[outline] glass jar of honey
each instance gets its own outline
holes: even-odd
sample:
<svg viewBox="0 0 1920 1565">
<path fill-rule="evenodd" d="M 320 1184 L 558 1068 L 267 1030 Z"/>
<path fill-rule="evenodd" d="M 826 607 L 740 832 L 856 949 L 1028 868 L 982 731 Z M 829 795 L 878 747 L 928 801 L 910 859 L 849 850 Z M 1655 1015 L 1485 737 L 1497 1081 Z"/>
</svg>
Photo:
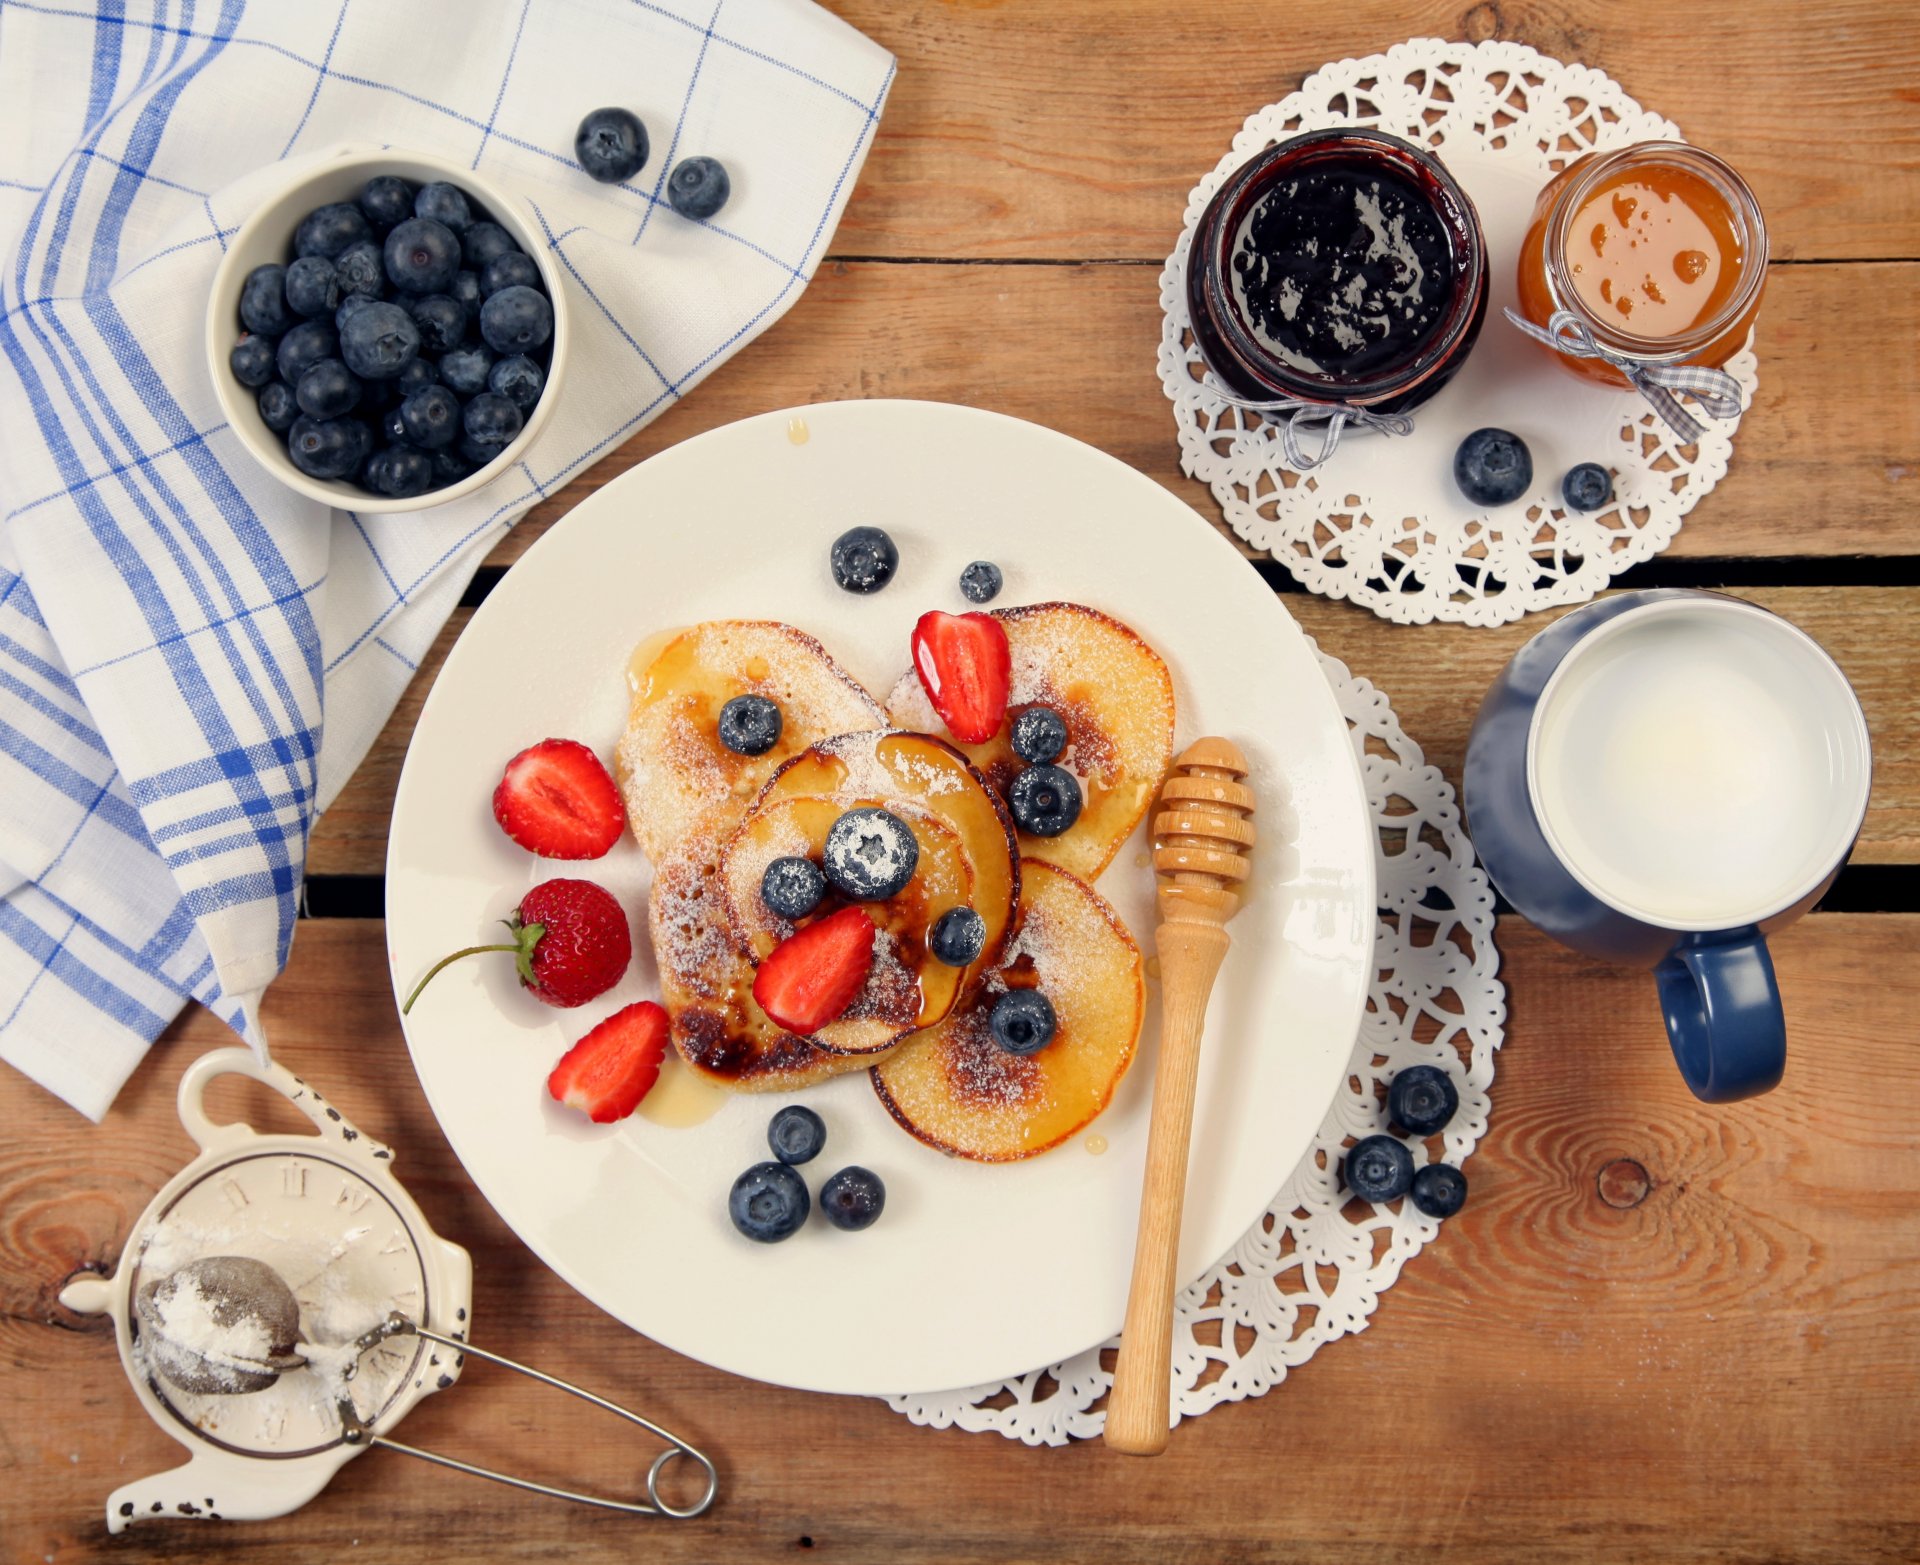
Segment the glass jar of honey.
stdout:
<svg viewBox="0 0 1920 1565">
<path fill-rule="evenodd" d="M 1543 328 L 1556 311 L 1570 311 L 1584 321 L 1600 348 L 1650 364 L 1688 364 L 1719 368 L 1744 346 L 1764 292 L 1769 243 L 1759 204 L 1742 178 L 1718 157 L 1681 143 L 1661 141 L 1578 157 L 1542 190 L 1520 251 L 1517 280 L 1519 312 Z M 1563 368 L 1586 379 L 1617 386 L 1630 384 L 1620 369 L 1600 359 L 1555 354 Z"/>
</svg>

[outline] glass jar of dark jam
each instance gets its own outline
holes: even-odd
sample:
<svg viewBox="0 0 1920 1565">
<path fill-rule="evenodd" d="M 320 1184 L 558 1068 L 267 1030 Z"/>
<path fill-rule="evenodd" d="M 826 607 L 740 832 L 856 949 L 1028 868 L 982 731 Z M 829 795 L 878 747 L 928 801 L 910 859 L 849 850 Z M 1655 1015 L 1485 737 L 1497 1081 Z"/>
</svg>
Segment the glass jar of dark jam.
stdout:
<svg viewBox="0 0 1920 1565">
<path fill-rule="evenodd" d="M 1212 198 L 1195 231 L 1185 282 L 1196 344 L 1212 372 L 1228 390 L 1247 400 L 1298 400 L 1363 407 L 1382 413 L 1403 412 L 1431 398 L 1463 364 L 1484 320 L 1488 290 L 1484 239 L 1473 203 L 1432 153 L 1372 129 L 1339 129 L 1306 133 L 1276 144 L 1236 171 Z"/>
</svg>

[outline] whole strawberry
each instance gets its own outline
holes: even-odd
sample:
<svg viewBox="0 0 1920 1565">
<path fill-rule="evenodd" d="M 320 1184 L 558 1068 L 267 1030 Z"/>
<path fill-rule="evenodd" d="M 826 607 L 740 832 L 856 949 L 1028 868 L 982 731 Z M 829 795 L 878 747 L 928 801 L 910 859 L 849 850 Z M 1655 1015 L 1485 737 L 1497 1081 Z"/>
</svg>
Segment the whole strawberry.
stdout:
<svg viewBox="0 0 1920 1565">
<path fill-rule="evenodd" d="M 401 1008 L 406 1015 L 428 982 L 452 961 L 483 952 L 514 953 L 521 983 L 538 1001 L 564 1009 L 587 1003 L 613 986 L 624 973 L 631 957 L 631 937 L 626 913 L 608 891 L 589 881 L 560 878 L 538 884 L 523 897 L 513 918 L 502 921 L 513 934 L 513 942 L 469 947 L 439 960 L 420 981 Z"/>
</svg>

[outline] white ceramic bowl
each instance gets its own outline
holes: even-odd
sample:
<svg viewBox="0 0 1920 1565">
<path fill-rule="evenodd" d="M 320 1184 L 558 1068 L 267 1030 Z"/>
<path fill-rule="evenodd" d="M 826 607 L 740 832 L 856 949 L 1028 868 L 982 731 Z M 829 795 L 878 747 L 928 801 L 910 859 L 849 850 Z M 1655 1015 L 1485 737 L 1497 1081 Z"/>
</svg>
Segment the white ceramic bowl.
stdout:
<svg viewBox="0 0 1920 1565">
<path fill-rule="evenodd" d="M 258 462 L 288 487 L 331 506 L 363 513 L 405 512 L 442 504 L 474 492 L 520 459 L 551 415 L 565 368 L 569 339 L 568 307 L 559 268 L 523 201 L 486 176 L 430 154 L 396 149 L 349 148 L 294 171 L 237 231 L 216 274 L 208 304 L 206 338 L 209 372 L 226 420 Z M 229 354 L 243 331 L 237 310 L 244 280 L 258 265 L 291 261 L 293 235 L 304 216 L 324 204 L 354 200 L 370 177 L 392 174 L 420 185 L 443 179 L 459 187 L 515 238 L 539 268 L 554 316 L 546 385 L 517 437 L 489 464 L 456 483 L 409 498 L 385 498 L 350 482 L 312 479 L 292 463 L 282 438 L 268 428 L 259 414 L 254 391 L 238 382 L 229 366 Z"/>
</svg>

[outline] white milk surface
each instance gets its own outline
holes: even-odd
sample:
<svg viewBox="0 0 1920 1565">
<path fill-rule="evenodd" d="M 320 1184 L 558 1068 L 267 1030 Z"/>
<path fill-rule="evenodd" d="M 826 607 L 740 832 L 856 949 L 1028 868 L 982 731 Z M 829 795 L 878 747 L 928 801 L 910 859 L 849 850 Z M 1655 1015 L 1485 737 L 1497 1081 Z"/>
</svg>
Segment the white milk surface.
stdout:
<svg viewBox="0 0 1920 1565">
<path fill-rule="evenodd" d="M 1702 603 L 1635 612 L 1574 651 L 1535 718 L 1534 775 L 1535 803 L 1569 868 L 1608 903 L 1657 922 L 1696 928 L 1749 923 L 1795 898 L 1837 861 L 1850 839 L 1864 802 L 1868 767 L 1856 703 L 1844 681 L 1787 624 L 1729 605 Z"/>
</svg>

